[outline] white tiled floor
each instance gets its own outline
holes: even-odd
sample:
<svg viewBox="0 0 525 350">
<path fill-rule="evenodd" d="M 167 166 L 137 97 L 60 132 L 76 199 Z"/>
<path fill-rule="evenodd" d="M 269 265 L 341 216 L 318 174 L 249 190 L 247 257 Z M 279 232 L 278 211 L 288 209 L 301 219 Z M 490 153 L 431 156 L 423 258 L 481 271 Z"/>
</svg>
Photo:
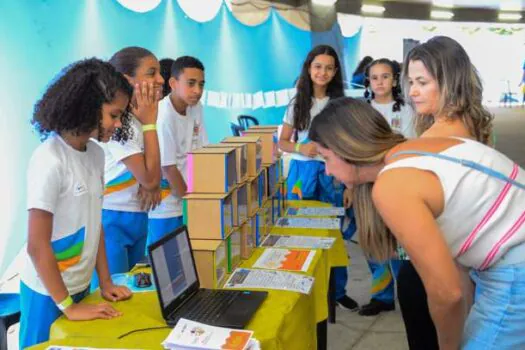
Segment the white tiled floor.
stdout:
<svg viewBox="0 0 525 350">
<path fill-rule="evenodd" d="M 382 313 L 377 316 L 368 317 L 360 316 L 355 312 L 351 312 L 337 307 L 337 323 L 328 325 L 328 349 L 333 350 L 348 350 L 352 349 L 367 350 L 377 350 L 381 349 L 398 350 L 403 350 L 408 349 L 404 328 L 400 313 L 399 308 L 394 311 Z M 349 268 L 349 280 L 347 286 L 347 294 L 353 298 L 361 305 L 368 303 L 370 296 L 370 273 L 365 259 L 361 250 L 358 245 L 349 242 L 347 249 L 351 258 L 351 265 Z"/>
</svg>

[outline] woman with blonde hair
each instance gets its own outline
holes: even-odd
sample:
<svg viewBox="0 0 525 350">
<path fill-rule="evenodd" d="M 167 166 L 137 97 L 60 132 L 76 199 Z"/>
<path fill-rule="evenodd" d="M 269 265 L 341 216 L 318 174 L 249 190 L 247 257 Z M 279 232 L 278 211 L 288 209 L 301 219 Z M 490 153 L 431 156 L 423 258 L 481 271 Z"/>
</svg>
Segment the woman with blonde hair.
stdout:
<svg viewBox="0 0 525 350">
<path fill-rule="evenodd" d="M 402 135 L 392 131 L 385 119 L 367 103 L 350 98 L 341 98 L 331 102 L 312 122 L 309 135 L 325 160 L 327 173 L 334 176 L 347 185 L 355 187 L 353 201 L 363 250 L 369 255 L 379 260 L 387 260 L 395 255 L 398 244 L 405 249 L 422 280 L 427 294 L 429 310 L 436 329 L 440 349 L 505 349 L 525 347 L 525 338 L 521 335 L 525 324 L 525 218 L 525 172 L 504 155 L 482 143 L 467 137 L 427 136 L 443 123 L 439 118 L 420 138 L 407 141 Z M 469 289 L 462 276 L 463 269 L 469 269 L 475 282 L 475 300 L 469 311 Z M 419 99 L 413 87 L 419 77 L 408 72 L 412 85 L 410 94 L 416 105 L 425 106 L 437 101 Z M 450 114 L 452 124 L 459 119 Z"/>
</svg>

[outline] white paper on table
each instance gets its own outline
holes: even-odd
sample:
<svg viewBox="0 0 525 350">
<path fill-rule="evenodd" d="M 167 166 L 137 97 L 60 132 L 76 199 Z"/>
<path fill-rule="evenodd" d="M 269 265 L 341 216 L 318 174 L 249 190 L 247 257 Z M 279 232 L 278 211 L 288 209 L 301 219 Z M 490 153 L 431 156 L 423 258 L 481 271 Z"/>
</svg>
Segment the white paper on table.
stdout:
<svg viewBox="0 0 525 350">
<path fill-rule="evenodd" d="M 283 247 L 290 248 L 321 249 L 330 249 L 333 245 L 335 241 L 335 237 L 327 237 L 305 236 L 295 236 L 279 235 L 270 234 L 266 238 L 261 244 L 262 247 L 272 247 L 279 248 Z"/>
<path fill-rule="evenodd" d="M 289 104 L 290 99 L 288 93 L 288 89 L 283 89 L 275 92 L 276 101 L 276 105 L 277 107 L 286 106 Z"/>
<path fill-rule="evenodd" d="M 253 94 L 252 108 L 254 109 L 257 109 L 263 107 L 264 105 L 264 99 L 263 92 L 261 91 L 259 91 Z"/>
<path fill-rule="evenodd" d="M 255 338 L 252 337 L 248 346 L 246 350 L 261 350 L 260 342 Z"/>
<path fill-rule="evenodd" d="M 268 91 L 264 93 L 264 108 L 268 108 L 275 107 L 276 105 L 276 99 L 275 92 L 273 91 Z"/>
<path fill-rule="evenodd" d="M 238 330 L 220 327 L 212 326 L 198 322 L 181 318 L 167 337 L 162 344 L 165 348 L 174 349 L 200 349 L 219 350 L 221 349 L 246 350 L 254 331 L 244 330 Z M 228 340 L 238 344 L 234 349 L 230 346 L 226 347 Z M 235 341 L 232 337 L 236 337 Z"/>
<path fill-rule="evenodd" d="M 291 207 L 287 209 L 286 215 L 293 216 L 345 216 L 345 209 L 342 207 L 311 207 L 299 208 Z"/>
<path fill-rule="evenodd" d="M 220 107 L 220 95 L 218 92 L 212 91 L 208 91 L 208 98 L 207 100 L 208 106 L 215 107 Z"/>
<path fill-rule="evenodd" d="M 301 217 L 282 217 L 284 218 L 279 218 L 275 225 L 275 226 L 279 227 L 300 228 L 322 229 L 326 229 L 339 230 L 341 227 L 341 222 L 340 218 L 323 218 Z"/>
<path fill-rule="evenodd" d="M 74 346 L 73 346 L 51 345 L 46 348 L 46 350 L 141 350 L 139 349 L 125 349 L 123 348 L 119 349 L 101 348 L 90 348 Z"/>
<path fill-rule="evenodd" d="M 223 288 L 236 289 L 250 289 L 254 288 L 261 289 L 270 289 L 291 291 L 305 294 L 309 294 L 311 290 L 314 281 L 314 277 L 309 276 L 296 273 L 273 270 L 263 270 L 240 268 L 236 268 L 225 284 Z"/>
<path fill-rule="evenodd" d="M 308 269 L 315 255 L 315 251 L 311 250 L 285 249 L 266 248 L 257 260 L 251 267 L 258 268 L 279 270 L 298 271 L 306 272 Z"/>
</svg>

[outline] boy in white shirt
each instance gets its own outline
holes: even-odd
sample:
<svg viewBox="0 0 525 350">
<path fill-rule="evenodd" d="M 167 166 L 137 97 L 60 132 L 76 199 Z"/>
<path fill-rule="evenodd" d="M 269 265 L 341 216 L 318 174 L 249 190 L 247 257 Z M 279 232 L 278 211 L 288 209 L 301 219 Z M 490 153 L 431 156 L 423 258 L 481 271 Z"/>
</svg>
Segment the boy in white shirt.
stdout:
<svg viewBox="0 0 525 350">
<path fill-rule="evenodd" d="M 186 193 L 186 183 L 187 179 L 186 168 L 187 153 L 208 144 L 207 134 L 204 128 L 202 106 L 199 102 L 202 96 L 205 82 L 204 77 L 204 66 L 197 58 L 187 56 L 177 58 L 172 66 L 169 82 L 172 91 L 160 101 L 157 125 L 161 158 L 162 177 L 161 184 L 161 192 L 162 200 L 160 205 L 149 214 L 148 245 L 160 239 L 183 224 L 182 198 Z"/>
</svg>

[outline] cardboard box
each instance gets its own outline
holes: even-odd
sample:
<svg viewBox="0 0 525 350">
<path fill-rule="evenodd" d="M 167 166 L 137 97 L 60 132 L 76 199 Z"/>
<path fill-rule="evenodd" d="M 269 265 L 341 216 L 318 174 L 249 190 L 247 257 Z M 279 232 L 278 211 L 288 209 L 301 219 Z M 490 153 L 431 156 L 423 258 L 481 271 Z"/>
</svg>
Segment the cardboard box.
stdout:
<svg viewBox="0 0 525 350">
<path fill-rule="evenodd" d="M 231 143 L 227 144 L 221 143 L 219 144 L 210 144 L 204 147 L 207 148 L 227 148 L 231 147 L 235 149 L 236 154 L 237 168 L 237 183 L 241 183 L 247 180 L 248 176 L 248 161 L 247 144 L 239 143 Z"/>
<path fill-rule="evenodd" d="M 256 232 L 253 228 L 255 227 L 246 222 L 241 228 L 241 259 L 248 259 L 251 255 L 256 245 Z"/>
<path fill-rule="evenodd" d="M 259 246 L 261 242 L 260 238 L 258 219 L 259 221 L 259 215 L 257 211 L 255 214 L 249 217 L 245 224 L 245 227 L 246 225 L 248 231 L 255 237 L 255 246 Z"/>
<path fill-rule="evenodd" d="M 184 221 L 188 228 L 188 232 L 191 239 L 225 239 L 231 232 L 236 221 L 236 207 L 234 207 L 234 190 L 226 194 L 199 194 L 195 193 L 187 195 L 183 199 L 183 213 Z"/>
<path fill-rule="evenodd" d="M 227 144 L 232 144 L 230 143 L 239 144 L 246 144 L 247 150 L 247 171 L 248 177 L 255 177 L 260 172 L 262 164 L 262 143 L 261 139 L 257 136 L 243 136 L 239 137 L 229 137 L 222 140 L 222 143 Z"/>
<path fill-rule="evenodd" d="M 271 164 L 275 162 L 278 156 L 278 141 L 277 130 L 271 129 L 249 129 L 242 132 L 242 136 L 256 136 L 260 137 L 262 144 L 262 164 Z"/>
<path fill-rule="evenodd" d="M 238 222 L 238 226 L 242 226 L 248 218 L 249 212 L 248 183 L 243 183 L 238 185 L 236 189 L 237 191 L 237 204 Z"/>
<path fill-rule="evenodd" d="M 209 288 L 213 289 L 221 286 L 225 280 L 228 265 L 227 246 L 226 241 L 222 240 L 190 240 L 190 242 L 196 266 L 201 288 Z"/>
<path fill-rule="evenodd" d="M 201 148 L 189 152 L 187 156 L 187 183 L 188 193 L 228 193 L 236 186 L 237 180 L 237 167 L 236 152 L 234 148 Z"/>
<path fill-rule="evenodd" d="M 261 242 L 270 232 L 273 226 L 272 221 L 272 200 L 266 201 L 260 209 L 258 213 L 258 220 L 259 242 Z"/>
<path fill-rule="evenodd" d="M 274 164 L 269 165 L 267 169 L 267 179 L 268 197 L 270 197 L 274 195 L 277 189 L 277 186 L 279 177 L 278 168 L 278 163 L 274 163 Z"/>
<path fill-rule="evenodd" d="M 241 231 L 238 229 L 233 231 L 227 239 L 228 255 L 228 273 L 232 273 L 235 268 L 239 265 L 241 258 Z"/>
<path fill-rule="evenodd" d="M 260 178 L 258 177 L 248 178 L 248 180 L 246 183 L 247 194 L 248 198 L 248 215 L 251 215 L 255 213 L 261 205 L 262 201 L 260 193 Z"/>
<path fill-rule="evenodd" d="M 232 216 L 233 224 L 232 231 L 239 227 L 241 224 L 240 220 L 239 222 L 238 209 L 238 191 L 237 186 L 236 188 L 232 190 Z"/>
<path fill-rule="evenodd" d="M 268 197 L 268 165 L 265 165 L 259 175 L 259 194 L 262 202 L 266 201 Z"/>
<path fill-rule="evenodd" d="M 279 127 L 279 125 L 254 125 L 250 127 L 249 126 L 248 130 L 271 130 L 278 131 Z"/>
</svg>

